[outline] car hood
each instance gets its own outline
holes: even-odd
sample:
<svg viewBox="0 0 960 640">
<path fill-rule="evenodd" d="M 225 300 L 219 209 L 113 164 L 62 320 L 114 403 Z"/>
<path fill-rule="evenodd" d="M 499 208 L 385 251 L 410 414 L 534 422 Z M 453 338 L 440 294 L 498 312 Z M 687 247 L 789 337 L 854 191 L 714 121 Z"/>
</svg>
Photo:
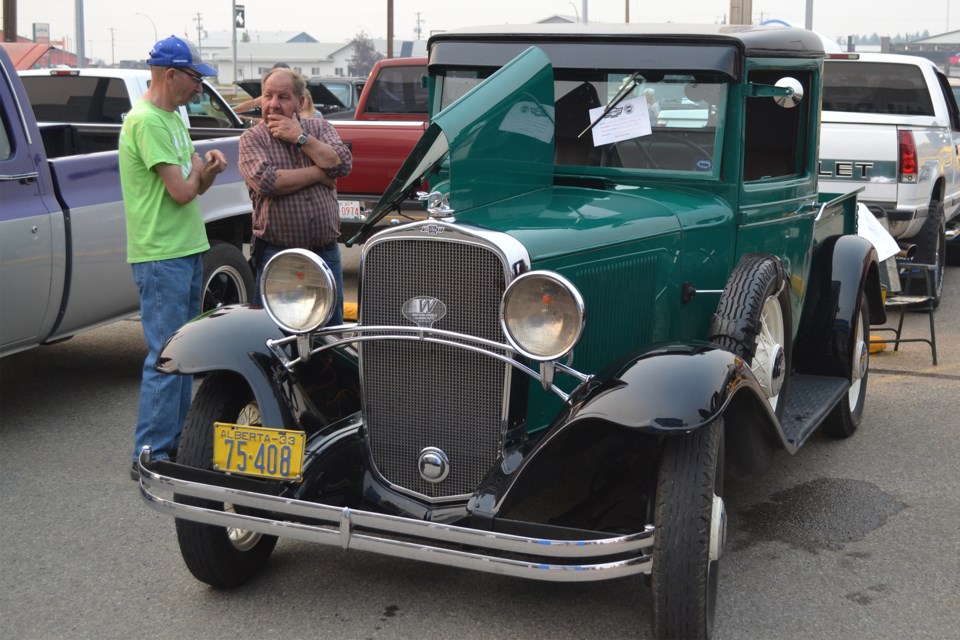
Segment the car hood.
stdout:
<svg viewBox="0 0 960 640">
<path fill-rule="evenodd" d="M 436 176 L 446 181 L 451 209 L 463 211 L 548 187 L 552 184 L 554 143 L 553 72 L 547 54 L 535 47 L 531 47 L 435 116 L 357 235 L 349 240 L 348 244 L 368 234 L 377 222 L 411 196 L 423 182 Z"/>
</svg>

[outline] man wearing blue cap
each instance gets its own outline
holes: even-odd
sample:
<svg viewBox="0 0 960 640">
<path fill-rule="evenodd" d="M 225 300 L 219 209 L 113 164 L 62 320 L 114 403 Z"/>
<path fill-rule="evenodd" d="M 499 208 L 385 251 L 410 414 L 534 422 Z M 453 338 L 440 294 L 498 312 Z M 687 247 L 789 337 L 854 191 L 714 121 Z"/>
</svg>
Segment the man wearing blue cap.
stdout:
<svg viewBox="0 0 960 640">
<path fill-rule="evenodd" d="M 202 282 L 202 255 L 209 247 L 197 196 L 207 191 L 218 174 L 226 168 L 226 158 L 220 150 L 209 150 L 202 159 L 197 153 L 178 109 L 202 91 L 202 77 L 215 75 L 216 69 L 202 62 L 191 44 L 174 36 L 158 41 L 150 53 L 151 83 L 143 98 L 137 101 L 124 119 L 119 142 L 120 177 L 126 216 L 128 262 L 132 264 L 133 278 L 139 290 L 141 322 L 149 351 L 143 367 L 131 478 L 138 479 L 137 457 L 143 446 L 151 446 L 155 460 L 175 457 L 186 413 L 191 401 L 192 377 L 160 374 L 154 367 L 161 347 L 173 332 L 200 313 Z"/>
</svg>

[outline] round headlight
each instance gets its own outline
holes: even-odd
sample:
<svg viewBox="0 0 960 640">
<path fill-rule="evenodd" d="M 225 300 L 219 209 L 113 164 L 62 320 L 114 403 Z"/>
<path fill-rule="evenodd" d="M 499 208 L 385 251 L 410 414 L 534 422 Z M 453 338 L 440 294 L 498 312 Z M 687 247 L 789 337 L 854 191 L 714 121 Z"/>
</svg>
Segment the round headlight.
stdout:
<svg viewBox="0 0 960 640">
<path fill-rule="evenodd" d="M 317 254 L 303 249 L 289 249 L 276 254 L 265 266 L 261 281 L 261 293 L 265 309 L 270 317 L 284 330 L 293 333 L 309 332 L 326 324 L 332 315 L 337 298 L 336 285 L 332 271 Z"/>
<path fill-rule="evenodd" d="M 509 342 L 524 355 L 536 361 L 548 361 L 557 359 L 570 352 L 581 336 L 585 320 L 585 311 L 581 295 L 569 281 L 555 273 L 543 271 L 534 271 L 523 274 L 512 281 L 505 291 L 501 307 L 501 322 Z"/>
</svg>

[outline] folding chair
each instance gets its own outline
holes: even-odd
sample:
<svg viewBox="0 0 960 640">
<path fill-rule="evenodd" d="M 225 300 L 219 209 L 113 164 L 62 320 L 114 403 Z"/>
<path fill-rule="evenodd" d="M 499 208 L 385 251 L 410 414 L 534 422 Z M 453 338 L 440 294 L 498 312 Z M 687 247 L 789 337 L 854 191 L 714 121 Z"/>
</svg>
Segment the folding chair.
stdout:
<svg viewBox="0 0 960 640">
<path fill-rule="evenodd" d="M 888 293 L 885 302 L 886 308 L 899 309 L 899 319 L 896 329 L 889 327 L 872 328 L 871 331 L 889 331 L 894 333 L 895 338 L 879 340 L 871 338 L 871 343 L 894 343 L 894 351 L 898 351 L 899 345 L 905 342 L 924 342 L 931 346 L 933 366 L 937 366 L 937 353 L 934 314 L 935 308 L 934 279 L 936 275 L 936 265 L 917 263 L 910 261 L 897 261 L 902 285 L 902 292 Z M 919 337 L 903 338 L 902 333 L 905 312 L 908 308 L 912 311 L 926 313 L 929 319 L 930 338 Z"/>
</svg>

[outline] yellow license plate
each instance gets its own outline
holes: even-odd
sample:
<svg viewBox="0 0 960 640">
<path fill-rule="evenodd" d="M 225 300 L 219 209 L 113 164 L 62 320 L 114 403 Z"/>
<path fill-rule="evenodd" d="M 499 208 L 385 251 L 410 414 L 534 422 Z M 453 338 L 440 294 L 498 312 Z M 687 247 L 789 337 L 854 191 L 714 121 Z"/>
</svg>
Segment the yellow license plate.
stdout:
<svg viewBox="0 0 960 640">
<path fill-rule="evenodd" d="M 306 436 L 305 432 L 223 423 L 214 423 L 213 462 L 215 470 L 258 477 L 301 482 L 304 450 Z"/>
</svg>

